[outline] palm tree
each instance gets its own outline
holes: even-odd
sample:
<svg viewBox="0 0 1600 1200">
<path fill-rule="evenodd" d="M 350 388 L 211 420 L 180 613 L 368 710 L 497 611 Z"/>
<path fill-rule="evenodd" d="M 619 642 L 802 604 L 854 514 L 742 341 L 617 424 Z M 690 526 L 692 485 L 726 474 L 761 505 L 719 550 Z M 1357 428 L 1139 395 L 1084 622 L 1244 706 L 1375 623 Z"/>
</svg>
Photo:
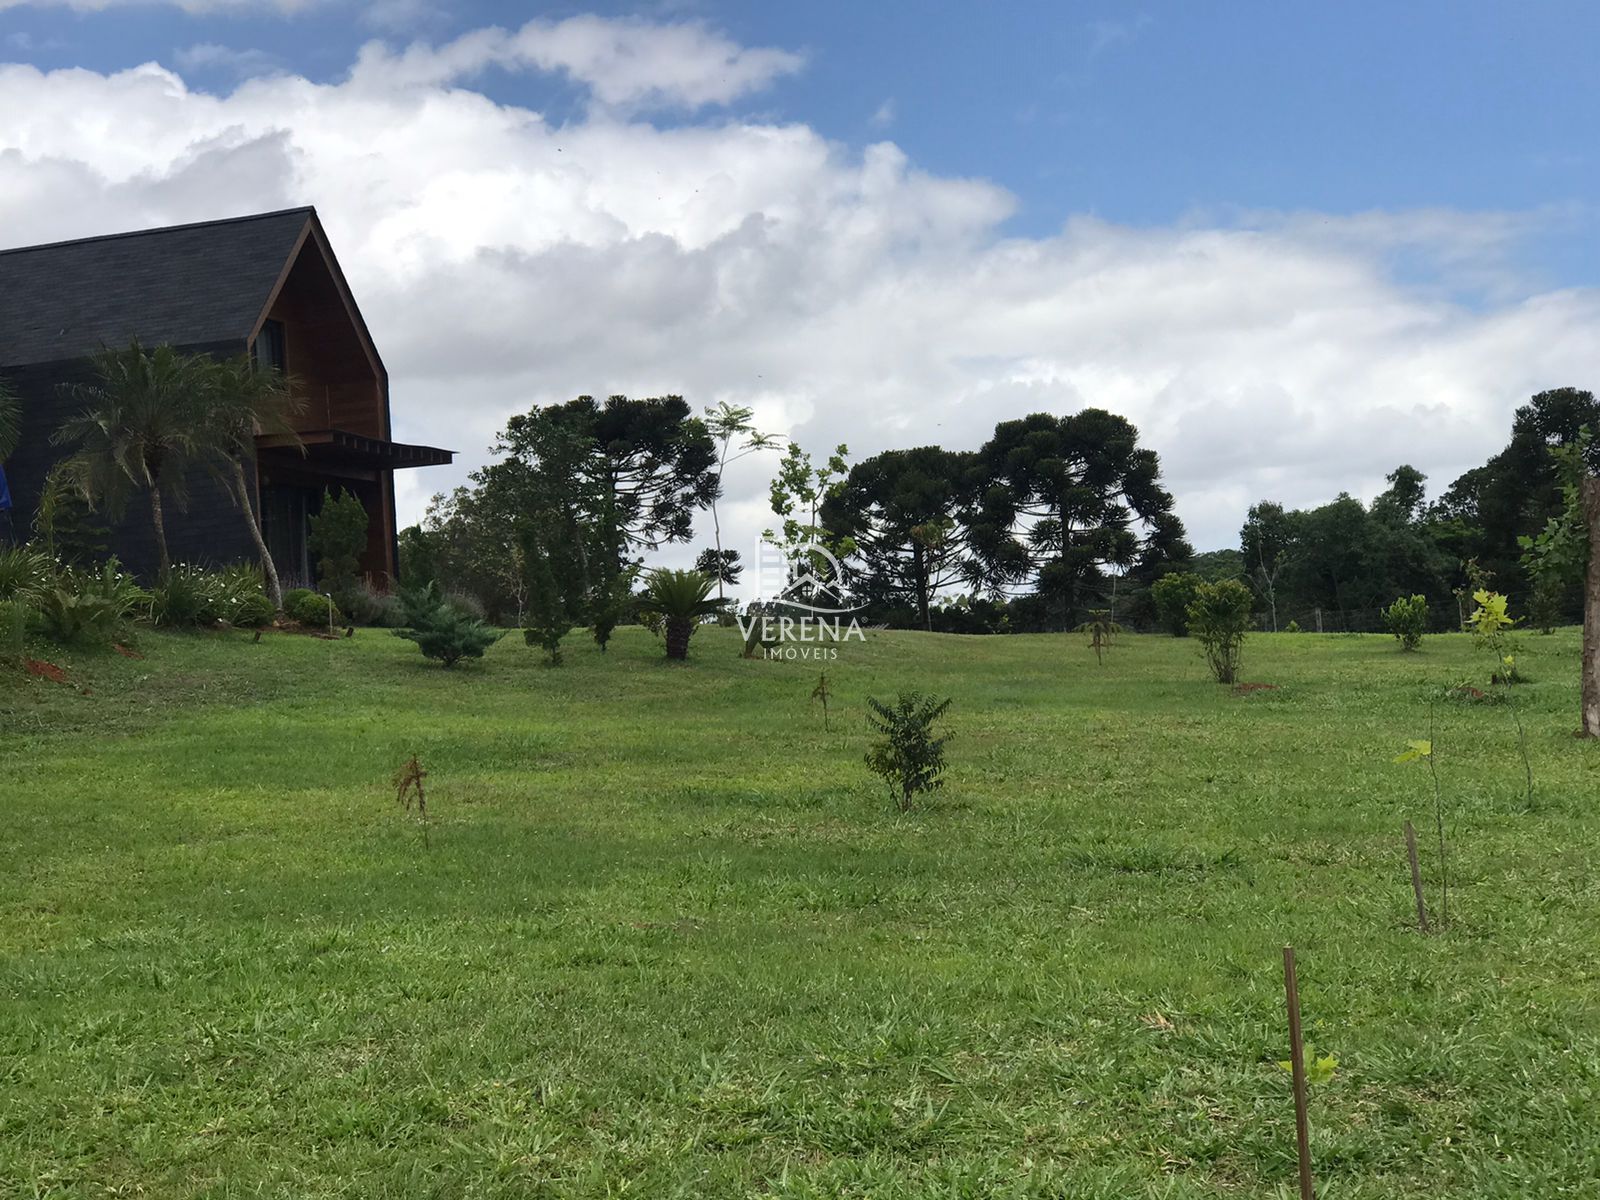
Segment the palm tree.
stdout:
<svg viewBox="0 0 1600 1200">
<path fill-rule="evenodd" d="M 136 339 L 125 349 L 104 349 L 91 358 L 93 382 L 65 385 L 62 392 L 85 405 L 81 412 L 64 423 L 51 440 L 75 449 L 63 465 L 69 479 L 92 502 L 105 502 L 113 511 L 124 505 L 130 492 L 146 491 L 157 548 L 159 573 L 164 579 L 172 568 L 166 538 L 163 491 L 181 506 L 185 498 L 183 488 L 186 467 L 206 454 L 207 418 L 212 392 L 212 359 L 181 354 L 166 344 L 147 351 Z"/>
<path fill-rule="evenodd" d="M 246 355 L 211 364 L 211 391 L 203 448 L 212 452 L 213 462 L 222 464 L 224 479 L 241 508 L 262 565 L 268 597 L 276 609 L 282 607 L 282 590 L 274 561 L 265 542 L 257 512 L 252 501 L 251 477 L 245 466 L 253 460 L 257 434 L 288 434 L 299 445 L 293 423 L 305 404 L 294 393 L 290 380 L 277 370 L 257 364 Z"/>
<path fill-rule="evenodd" d="M 689 641 L 700 619 L 720 611 L 724 601 L 709 597 L 715 581 L 696 571 L 658 569 L 648 576 L 646 588 L 646 606 L 660 616 L 664 623 L 666 654 L 669 659 L 686 660 Z"/>
</svg>

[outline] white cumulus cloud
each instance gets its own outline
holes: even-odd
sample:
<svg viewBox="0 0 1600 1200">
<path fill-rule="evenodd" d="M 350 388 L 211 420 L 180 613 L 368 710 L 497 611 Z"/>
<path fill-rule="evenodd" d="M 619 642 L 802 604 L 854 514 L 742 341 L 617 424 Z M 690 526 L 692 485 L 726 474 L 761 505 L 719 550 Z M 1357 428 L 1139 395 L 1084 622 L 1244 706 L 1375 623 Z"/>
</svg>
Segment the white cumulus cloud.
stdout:
<svg viewBox="0 0 1600 1200">
<path fill-rule="evenodd" d="M 1264 497 L 1316 503 L 1343 489 L 1374 495 L 1388 469 L 1409 460 L 1441 485 L 1503 444 L 1512 408 L 1534 390 L 1600 378 L 1600 292 L 1532 286 L 1510 267 L 1532 216 L 1454 213 L 1242 214 L 1139 229 L 1080 215 L 1045 237 L 1007 236 L 1013 198 L 993 182 L 929 174 L 888 141 L 857 149 L 831 142 L 806 125 L 717 119 L 666 127 L 641 117 L 641 105 L 721 103 L 787 69 L 700 29 L 580 19 L 401 50 L 369 49 L 346 80 L 320 84 L 288 74 L 249 79 L 225 96 L 193 90 L 175 71 L 152 64 L 113 74 L 0 67 L 0 243 L 18 244 L 315 202 L 391 371 L 397 437 L 460 449 L 459 467 L 401 475 L 403 516 L 487 458 L 486 447 L 508 414 L 582 393 L 683 394 L 697 407 L 724 400 L 754 406 L 759 424 L 822 451 L 843 440 L 856 457 L 908 444 L 976 447 L 999 419 L 1096 404 L 1129 416 L 1160 455 L 1180 512 L 1201 548 L 1232 543 L 1247 505 Z M 566 72 L 593 87 L 597 102 L 582 118 L 559 124 L 466 87 L 473 70 L 504 62 Z M 731 471 L 723 527 L 734 546 L 747 546 L 766 523 L 767 462 L 754 455 Z"/>
</svg>

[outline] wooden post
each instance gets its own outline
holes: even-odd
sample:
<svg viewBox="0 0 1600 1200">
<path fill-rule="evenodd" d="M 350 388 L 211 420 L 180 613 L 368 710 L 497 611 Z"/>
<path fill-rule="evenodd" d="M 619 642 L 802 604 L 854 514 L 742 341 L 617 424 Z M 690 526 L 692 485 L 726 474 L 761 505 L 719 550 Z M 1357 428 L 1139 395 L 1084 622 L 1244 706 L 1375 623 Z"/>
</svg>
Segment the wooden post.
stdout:
<svg viewBox="0 0 1600 1200">
<path fill-rule="evenodd" d="M 1409 863 L 1411 880 L 1414 892 L 1419 930 L 1424 934 L 1429 933 L 1429 926 L 1420 871 L 1416 835 L 1413 824 L 1407 819 L 1404 828 L 1407 852 Z"/>
<path fill-rule="evenodd" d="M 1324 632 L 1323 625 L 1322 611 L 1319 607 L 1315 609 L 1315 615 L 1317 631 L 1320 634 Z"/>
<path fill-rule="evenodd" d="M 1299 1188 L 1301 1200 L 1314 1200 L 1314 1194 L 1311 1170 L 1307 1105 L 1307 1090 L 1294 950 L 1292 946 L 1284 945 L 1283 951 L 1286 997 L 1290 1035 L 1290 1054 L 1295 1109 Z"/>
<path fill-rule="evenodd" d="M 1589 543 L 1591 548 L 1584 586 L 1584 617 L 1581 664 L 1581 734 L 1585 737 L 1600 737 L 1600 552 L 1593 549 L 1600 546 L 1600 478 L 1586 474 L 1580 482 L 1580 495 L 1586 520 Z"/>
</svg>

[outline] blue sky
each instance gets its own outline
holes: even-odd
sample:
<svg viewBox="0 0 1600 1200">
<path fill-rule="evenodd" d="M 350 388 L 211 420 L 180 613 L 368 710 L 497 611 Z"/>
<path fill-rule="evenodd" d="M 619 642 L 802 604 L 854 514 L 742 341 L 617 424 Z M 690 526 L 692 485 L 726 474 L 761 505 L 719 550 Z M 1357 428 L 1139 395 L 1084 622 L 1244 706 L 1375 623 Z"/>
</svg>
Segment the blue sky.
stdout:
<svg viewBox="0 0 1600 1200">
<path fill-rule="evenodd" d="M 806 69 L 736 106 L 740 113 L 806 122 L 828 136 L 856 145 L 889 136 L 929 171 L 999 180 L 1022 201 L 1011 227 L 1024 234 L 1046 233 L 1075 211 L 1133 223 L 1159 223 L 1237 208 L 1353 212 L 1373 208 L 1523 209 L 1591 205 L 1600 188 L 1593 129 L 1600 116 L 1600 5 L 1577 0 L 1306 4 L 871 4 L 817 0 L 803 4 L 507 5 L 479 1 L 374 24 L 348 3 L 295 13 L 192 15 L 155 4 L 95 12 L 26 5 L 0 12 L 5 57 L 50 66 L 127 67 L 201 42 L 253 52 L 316 80 L 345 74 L 358 44 L 371 38 L 441 40 L 476 27 L 584 12 L 704 18 L 746 45 L 772 45 L 805 53 Z M 558 113 L 578 108 L 581 97 L 548 77 L 520 78 L 490 71 L 477 83 L 489 96 Z M 1562 282 L 1590 282 L 1600 261 L 1586 238 L 1545 263 Z M 197 70 L 194 81 L 213 88 L 232 86 L 233 67 Z"/>
<path fill-rule="evenodd" d="M 1503 442 L 1511 411 L 1532 389 L 1600 381 L 1595 122 L 1600 113 L 1600 5 L 1561 0 L 1534 3 L 798 4 L 509 5 L 388 0 L 185 0 L 183 8 L 150 0 L 0 0 L 0 59 L 64 76 L 0 67 L 0 226 L 21 242 L 311 201 L 322 210 L 397 379 L 397 417 L 416 438 L 460 446 L 470 468 L 507 412 L 585 391 L 667 391 L 752 402 L 773 427 L 819 445 L 849 438 L 862 453 L 928 439 L 975 443 L 998 417 L 1094 402 L 1130 415 L 1161 453 L 1181 511 L 1202 545 L 1227 544 L 1251 501 L 1317 502 L 1343 489 L 1371 496 L 1402 455 L 1427 471 L 1436 490 Z M 426 51 L 351 74 L 362 46 L 373 40 Z M 751 467 L 746 524 L 762 522 L 762 471 Z M 446 321 L 419 319 L 417 296 L 444 291 Z M 730 85 L 722 59 L 747 72 Z"/>
</svg>

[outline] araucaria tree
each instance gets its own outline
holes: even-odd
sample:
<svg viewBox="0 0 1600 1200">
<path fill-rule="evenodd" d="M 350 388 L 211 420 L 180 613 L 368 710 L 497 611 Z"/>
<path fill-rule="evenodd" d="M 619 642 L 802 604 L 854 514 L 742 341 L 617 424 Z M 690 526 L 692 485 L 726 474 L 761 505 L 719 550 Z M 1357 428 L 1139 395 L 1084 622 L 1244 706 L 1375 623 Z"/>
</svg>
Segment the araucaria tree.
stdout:
<svg viewBox="0 0 1600 1200">
<path fill-rule="evenodd" d="M 1173 509 L 1173 497 L 1159 485 L 1159 460 L 1153 451 L 1139 447 L 1137 429 L 1122 417 L 1092 407 L 1066 416 L 1041 413 L 997 425 L 993 438 L 977 454 L 975 473 L 980 485 L 967 535 L 976 579 L 997 592 L 1029 581 L 1062 629 L 1072 628 L 1072 619 L 1106 577 L 1108 568 L 1132 567 L 1137 576 L 1153 577 L 1165 564 L 1185 561 L 1193 554 Z"/>
<path fill-rule="evenodd" d="M 161 578 L 170 575 L 171 561 L 167 543 L 165 498 L 182 507 L 185 501 L 184 483 L 187 469 L 214 452 L 210 414 L 213 360 L 180 353 L 164 344 L 148 351 L 136 340 L 126 348 L 102 350 L 91 358 L 92 381 L 65 386 L 65 393 L 83 406 L 80 412 L 64 423 L 52 439 L 72 452 L 63 465 L 64 474 L 90 500 L 118 512 L 132 495 L 143 491 L 148 503 Z"/>
<path fill-rule="evenodd" d="M 553 498 L 576 517 L 587 541 L 611 544 L 620 563 L 635 553 L 690 539 L 695 512 L 709 505 L 716 493 L 716 448 L 704 422 L 692 417 L 682 397 L 635 399 L 615 394 L 602 403 L 587 396 L 511 418 L 494 448 L 507 457 L 481 474 L 487 479 L 502 476 L 510 501 L 523 494 L 522 512 L 547 507 Z"/>
<path fill-rule="evenodd" d="M 833 543 L 852 546 L 852 590 L 869 604 L 913 608 L 919 624 L 932 629 L 931 606 L 940 589 L 966 577 L 966 530 L 960 521 L 974 455 L 930 447 L 883 452 L 852 467 L 842 486 L 832 490 L 821 502 L 821 519 Z"/>
</svg>

